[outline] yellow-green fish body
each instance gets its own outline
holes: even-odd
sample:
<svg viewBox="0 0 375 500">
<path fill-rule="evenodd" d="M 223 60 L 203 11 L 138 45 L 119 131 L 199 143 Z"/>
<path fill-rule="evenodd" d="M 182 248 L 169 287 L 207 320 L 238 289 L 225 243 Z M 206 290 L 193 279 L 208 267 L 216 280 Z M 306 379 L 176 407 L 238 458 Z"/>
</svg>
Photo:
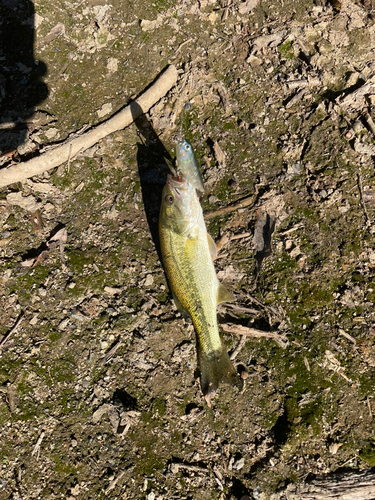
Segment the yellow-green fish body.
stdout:
<svg viewBox="0 0 375 500">
<path fill-rule="evenodd" d="M 209 403 L 210 397 L 215 393 L 220 381 L 228 382 L 240 386 L 241 382 L 222 344 L 218 329 L 216 307 L 220 303 L 234 298 L 218 281 L 212 259 L 212 255 L 216 250 L 215 244 L 207 232 L 200 203 L 194 187 L 184 179 L 168 176 L 167 183 L 164 188 L 159 223 L 159 230 L 161 250 L 164 265 L 172 292 L 177 306 L 180 310 L 188 313 L 192 319 L 198 338 L 198 359 L 201 376 L 201 385 L 203 393 Z"/>
</svg>

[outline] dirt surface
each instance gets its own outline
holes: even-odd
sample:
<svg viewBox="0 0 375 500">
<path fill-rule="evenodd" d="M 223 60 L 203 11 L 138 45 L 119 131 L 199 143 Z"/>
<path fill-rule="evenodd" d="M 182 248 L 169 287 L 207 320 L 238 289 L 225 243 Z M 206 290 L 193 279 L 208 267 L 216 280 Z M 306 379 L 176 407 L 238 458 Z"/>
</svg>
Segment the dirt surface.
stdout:
<svg viewBox="0 0 375 500">
<path fill-rule="evenodd" d="M 119 0 L 46 1 L 0 0 L 0 25 L 7 41 L 0 49 L 0 163 L 4 167 L 40 154 L 43 149 L 109 117 L 144 90 L 169 63 L 179 67 L 179 82 L 149 113 L 53 171 L 0 191 L 0 499 L 218 499 L 222 500 L 267 499 L 289 485 L 335 471 L 365 471 L 375 466 L 374 401 L 375 369 L 374 278 L 375 157 L 375 9 L 370 1 L 256 1 L 237 2 L 156 0 L 152 2 Z M 182 129 L 195 149 L 207 190 L 202 201 L 209 231 L 221 248 L 215 264 L 220 279 L 235 295 L 236 303 L 219 307 L 219 320 L 225 330 L 252 328 L 274 335 L 258 339 L 222 331 L 226 347 L 246 377 L 243 393 L 223 385 L 209 410 L 203 399 L 197 376 L 195 335 L 191 323 L 180 316 L 172 301 L 158 253 L 157 222 L 163 184 L 174 161 L 175 136 Z M 264 259 L 258 276 L 259 224 L 268 216 L 276 219 L 271 256 Z"/>
</svg>

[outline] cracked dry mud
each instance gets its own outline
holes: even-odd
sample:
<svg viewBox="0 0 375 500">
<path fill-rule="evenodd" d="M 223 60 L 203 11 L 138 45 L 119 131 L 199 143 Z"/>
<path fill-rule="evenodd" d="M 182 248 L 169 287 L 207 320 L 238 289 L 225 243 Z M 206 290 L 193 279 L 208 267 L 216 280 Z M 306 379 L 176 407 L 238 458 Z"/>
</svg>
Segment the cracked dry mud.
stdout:
<svg viewBox="0 0 375 500">
<path fill-rule="evenodd" d="M 375 365 L 375 249 L 374 244 L 375 192 L 375 12 L 371 1 L 255 1 L 237 2 L 156 0 L 152 2 L 116 0 L 48 1 L 0 0 L 0 23 L 9 43 L 0 48 L 1 166 L 37 156 L 43 149 L 109 117 L 143 91 L 169 63 L 179 67 L 178 83 L 147 115 L 54 170 L 0 190 L 0 499 L 217 499 L 224 500 L 292 498 L 291 488 L 335 471 L 364 473 L 375 466 L 374 401 Z M 269 338 L 246 338 L 222 331 L 225 345 L 247 376 L 242 394 L 223 385 L 209 410 L 197 382 L 195 335 L 191 324 L 179 315 L 173 304 L 158 254 L 157 223 L 162 186 L 173 162 L 175 137 L 182 127 L 196 152 L 207 191 L 202 201 L 210 234 L 222 246 L 215 265 L 220 278 L 236 297 L 236 303 L 219 307 L 219 322 L 278 334 L 282 342 Z M 277 218 L 270 257 L 264 260 L 258 278 L 253 236 L 259 212 Z M 66 227 L 66 242 L 52 239 L 55 232 Z M 235 202 L 243 199 L 252 201 L 239 209 Z"/>
</svg>

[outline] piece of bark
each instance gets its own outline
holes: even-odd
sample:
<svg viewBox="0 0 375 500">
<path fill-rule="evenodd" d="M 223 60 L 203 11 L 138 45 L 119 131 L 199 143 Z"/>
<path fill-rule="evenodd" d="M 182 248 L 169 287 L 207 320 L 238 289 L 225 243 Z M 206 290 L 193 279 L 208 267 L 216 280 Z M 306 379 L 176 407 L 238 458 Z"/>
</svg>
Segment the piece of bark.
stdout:
<svg viewBox="0 0 375 500">
<path fill-rule="evenodd" d="M 257 220 L 255 226 L 253 241 L 255 252 L 255 258 L 257 262 L 258 274 L 259 274 L 263 260 L 268 257 L 272 254 L 271 241 L 271 237 L 275 229 L 276 219 L 272 217 L 267 213 L 260 209 L 257 212 Z"/>
<path fill-rule="evenodd" d="M 26 179 L 42 173 L 50 169 L 58 166 L 91 147 L 99 141 L 110 134 L 128 126 L 141 115 L 145 113 L 163 97 L 175 84 L 177 80 L 178 74 L 176 67 L 172 65 L 167 68 L 149 88 L 138 98 L 106 121 L 89 130 L 83 134 L 68 141 L 26 162 L 20 163 L 1 170 L 0 181 L 0 188 Z"/>
<path fill-rule="evenodd" d="M 365 104 L 365 100 L 364 100 L 367 95 L 371 95 L 375 94 L 375 75 L 370 78 L 360 87 L 351 93 L 337 98 L 336 101 L 340 106 L 351 106 L 358 109 L 363 109 L 363 105 Z"/>
<path fill-rule="evenodd" d="M 270 496 L 270 500 L 327 500 L 331 499 L 338 500 L 375 500 L 375 472 L 371 469 L 370 471 L 360 472 L 339 473 L 323 476 L 318 476 L 307 483 L 298 485 L 290 484 L 286 489 Z"/>
</svg>

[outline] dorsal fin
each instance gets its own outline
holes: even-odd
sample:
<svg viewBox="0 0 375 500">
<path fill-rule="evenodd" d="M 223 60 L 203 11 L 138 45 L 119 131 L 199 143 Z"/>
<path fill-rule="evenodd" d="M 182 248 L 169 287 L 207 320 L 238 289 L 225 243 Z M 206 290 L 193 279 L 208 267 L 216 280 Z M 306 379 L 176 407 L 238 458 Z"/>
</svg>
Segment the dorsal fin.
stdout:
<svg viewBox="0 0 375 500">
<path fill-rule="evenodd" d="M 233 294 L 229 291 L 220 283 L 219 283 L 217 295 L 217 304 L 220 304 L 226 302 L 231 302 L 235 301 L 235 298 Z"/>
<path fill-rule="evenodd" d="M 211 234 L 207 233 L 207 238 L 209 249 L 211 256 L 212 260 L 214 260 L 217 256 L 217 248 L 215 243 L 213 239 L 210 235 Z"/>
</svg>

